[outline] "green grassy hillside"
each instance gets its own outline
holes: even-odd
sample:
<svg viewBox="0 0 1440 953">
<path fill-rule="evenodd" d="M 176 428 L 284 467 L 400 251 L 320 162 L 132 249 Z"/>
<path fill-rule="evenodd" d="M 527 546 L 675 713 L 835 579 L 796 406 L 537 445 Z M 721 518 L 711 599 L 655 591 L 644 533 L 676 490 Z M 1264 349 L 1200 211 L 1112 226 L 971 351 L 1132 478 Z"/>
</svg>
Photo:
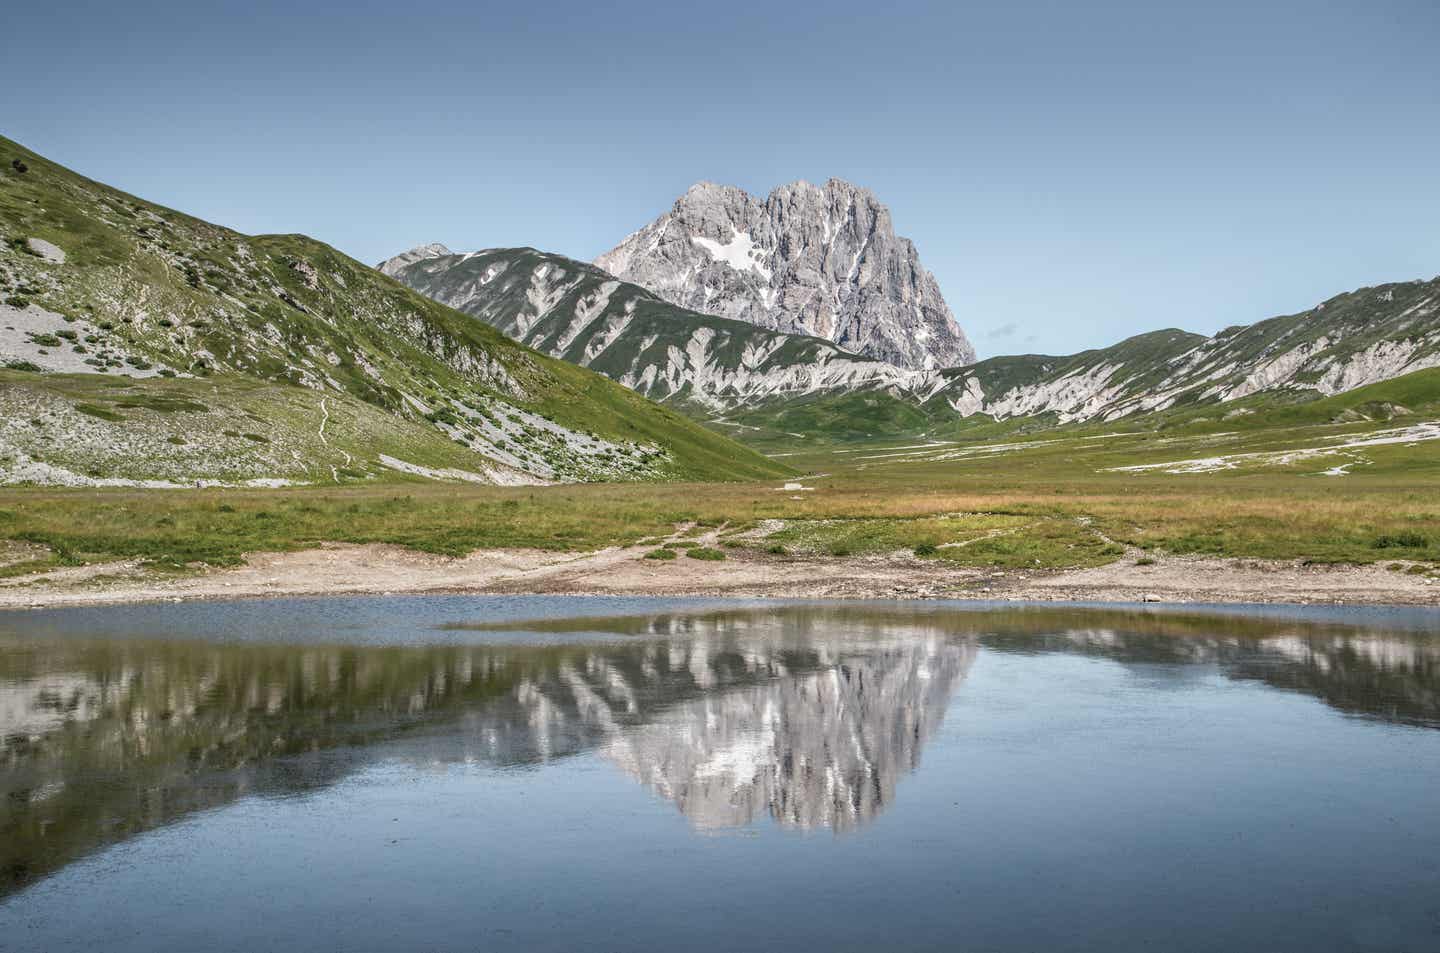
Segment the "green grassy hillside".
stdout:
<svg viewBox="0 0 1440 953">
<path fill-rule="evenodd" d="M 740 478 L 781 473 L 779 466 L 604 378 L 538 353 L 313 240 L 297 235 L 250 237 L 141 200 L 70 172 L 9 140 L 0 139 L 0 361 L 18 373 L 68 372 L 129 378 L 134 389 L 164 394 L 167 380 L 210 380 L 221 392 L 243 379 L 307 391 L 302 403 L 358 401 L 396 419 L 375 431 L 406 434 L 384 452 L 397 458 L 437 436 L 463 451 L 452 465 L 475 474 L 521 474 L 537 480 Z M 300 458 L 285 471 L 329 472 L 318 439 L 295 448 Z M 371 458 L 351 470 L 364 479 L 389 470 Z M 119 474 L 100 454 L 88 466 L 106 477 Z M 160 446 L 156 451 L 179 462 L 185 455 Z M 23 447 L 5 445 L 0 453 L 29 453 Z M 62 395 L 79 384 L 49 389 Z M 7 375 L 4 387 L 23 386 Z"/>
</svg>

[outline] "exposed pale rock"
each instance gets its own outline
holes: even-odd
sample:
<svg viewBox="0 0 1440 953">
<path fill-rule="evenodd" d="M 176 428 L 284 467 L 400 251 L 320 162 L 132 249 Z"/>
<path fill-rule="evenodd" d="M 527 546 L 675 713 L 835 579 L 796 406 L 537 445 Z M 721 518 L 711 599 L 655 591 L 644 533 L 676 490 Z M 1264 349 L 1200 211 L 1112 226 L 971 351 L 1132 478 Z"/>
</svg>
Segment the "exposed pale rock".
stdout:
<svg viewBox="0 0 1440 953">
<path fill-rule="evenodd" d="M 291 263 L 291 267 L 300 277 L 308 289 L 315 290 L 319 289 L 319 279 L 317 270 L 308 262 L 302 259 L 298 259 Z"/>
<path fill-rule="evenodd" d="M 535 348 L 601 372 L 651 398 L 699 404 L 717 411 L 806 395 L 858 391 L 949 409 L 959 416 L 1048 417 L 1060 423 L 1094 420 L 1110 421 L 1188 404 L 1231 401 L 1274 390 L 1328 395 L 1440 365 L 1440 329 L 1436 319 L 1440 280 L 1392 285 L 1345 294 L 1312 311 L 1226 329 L 1212 338 L 1171 329 L 1136 336 L 1111 347 L 1067 357 L 1001 357 L 954 369 L 912 369 L 850 352 L 820 337 L 769 329 L 680 307 L 635 284 L 617 280 L 598 267 L 529 249 L 493 249 L 465 254 L 427 255 L 399 268 L 394 276 L 414 289 L 479 318 Z M 743 284 L 768 281 L 785 270 L 753 231 L 740 232 L 727 223 L 727 231 L 685 238 L 712 265 Z M 609 259 L 612 268 L 631 267 L 632 251 L 645 248 L 628 239 Z M 725 300 L 722 284 L 705 279 L 711 304 Z M 730 222 L 729 204 L 708 207 L 716 222 Z M 714 186 L 743 208 L 743 193 Z M 832 218 L 821 235 L 838 227 Z"/>
<path fill-rule="evenodd" d="M 702 181 L 685 193 L 670 211 L 595 260 L 599 267 L 648 289 L 669 302 L 696 311 L 745 321 L 766 328 L 824 338 L 847 350 L 914 370 L 966 365 L 975 359 L 973 350 L 911 242 L 894 234 L 889 211 L 867 190 L 833 178 L 822 187 L 801 181 L 778 188 L 762 201 L 737 188 Z"/>
<path fill-rule="evenodd" d="M 59 264 L 63 264 L 66 260 L 65 252 L 56 245 L 46 240 L 34 237 L 26 238 L 26 244 L 30 251 L 49 262 Z"/>
<path fill-rule="evenodd" d="M 392 277 L 409 264 L 431 258 L 452 254 L 450 250 L 440 243 L 431 243 L 416 247 L 386 260 L 377 265 L 377 270 Z"/>
</svg>

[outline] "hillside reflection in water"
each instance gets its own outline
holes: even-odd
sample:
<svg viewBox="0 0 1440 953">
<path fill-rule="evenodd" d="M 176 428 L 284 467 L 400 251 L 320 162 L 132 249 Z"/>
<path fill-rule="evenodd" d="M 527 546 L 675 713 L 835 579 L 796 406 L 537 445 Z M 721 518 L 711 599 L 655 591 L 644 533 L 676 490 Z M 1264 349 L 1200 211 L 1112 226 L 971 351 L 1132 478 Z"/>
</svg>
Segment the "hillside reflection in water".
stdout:
<svg viewBox="0 0 1440 953">
<path fill-rule="evenodd" d="M 453 620 L 419 644 L 328 644 L 314 633 L 295 641 L 218 641 L 174 635 L 111 638 L 0 631 L 0 896 L 101 847 L 248 795 L 287 795 L 329 786 L 379 757 L 427 763 L 479 762 L 501 767 L 536 765 L 589 750 L 676 807 L 699 830 L 744 826 L 766 817 L 783 827 L 850 832 L 886 811 L 946 717 L 947 707 L 982 653 L 1068 653 L 1182 675 L 1193 666 L 1315 697 L 1347 715 L 1424 727 L 1440 726 L 1440 639 L 1333 623 L 1061 609 L 956 612 L 942 607 L 799 605 L 515 623 Z"/>
</svg>

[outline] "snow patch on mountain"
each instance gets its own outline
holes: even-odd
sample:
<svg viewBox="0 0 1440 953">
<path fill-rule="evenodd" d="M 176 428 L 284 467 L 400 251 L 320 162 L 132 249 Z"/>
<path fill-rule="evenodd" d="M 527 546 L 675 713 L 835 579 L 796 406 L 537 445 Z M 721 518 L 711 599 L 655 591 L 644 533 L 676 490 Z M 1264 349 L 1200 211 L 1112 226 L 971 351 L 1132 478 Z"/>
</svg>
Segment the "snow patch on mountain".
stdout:
<svg viewBox="0 0 1440 953">
<path fill-rule="evenodd" d="M 702 236 L 692 236 L 690 241 L 708 251 L 714 260 L 723 262 L 738 271 L 752 270 L 768 281 L 772 276 L 772 272 L 761 263 L 767 254 L 758 248 L 748 232 L 742 232 L 732 227 L 732 239 L 724 244 Z"/>
</svg>

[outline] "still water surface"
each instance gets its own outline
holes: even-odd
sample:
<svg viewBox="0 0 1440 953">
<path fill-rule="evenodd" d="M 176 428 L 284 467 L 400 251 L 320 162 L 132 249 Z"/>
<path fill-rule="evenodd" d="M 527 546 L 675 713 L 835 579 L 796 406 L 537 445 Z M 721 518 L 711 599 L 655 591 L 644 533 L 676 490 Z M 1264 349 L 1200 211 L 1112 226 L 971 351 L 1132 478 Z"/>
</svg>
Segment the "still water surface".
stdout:
<svg viewBox="0 0 1440 953">
<path fill-rule="evenodd" d="M 0 615 L 0 949 L 10 950 L 1094 950 L 1440 951 L 1440 613 L 1432 611 L 1160 611 L 1049 607 L 447 597 L 309 600 L 71 610 Z"/>
</svg>

